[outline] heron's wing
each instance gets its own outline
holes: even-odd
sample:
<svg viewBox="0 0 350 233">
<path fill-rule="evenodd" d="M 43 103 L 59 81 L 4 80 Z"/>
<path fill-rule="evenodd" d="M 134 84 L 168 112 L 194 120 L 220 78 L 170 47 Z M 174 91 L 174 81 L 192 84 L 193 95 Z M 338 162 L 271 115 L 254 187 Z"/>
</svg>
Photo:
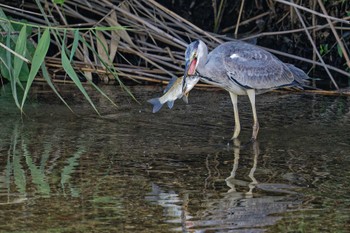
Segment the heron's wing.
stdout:
<svg viewBox="0 0 350 233">
<path fill-rule="evenodd" d="M 263 89 L 267 89 L 274 88 L 290 84 L 294 79 L 293 75 L 287 66 L 277 58 L 268 52 L 255 46 L 249 45 L 244 43 L 239 46 L 232 47 L 225 51 L 224 62 L 227 75 L 230 80 L 246 88 Z"/>
</svg>

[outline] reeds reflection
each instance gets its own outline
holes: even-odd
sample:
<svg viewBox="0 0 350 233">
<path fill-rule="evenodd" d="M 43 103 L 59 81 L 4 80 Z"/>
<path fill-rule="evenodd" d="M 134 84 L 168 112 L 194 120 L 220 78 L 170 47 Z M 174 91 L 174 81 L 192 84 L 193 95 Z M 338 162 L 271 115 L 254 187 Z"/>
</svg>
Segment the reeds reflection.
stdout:
<svg viewBox="0 0 350 233">
<path fill-rule="evenodd" d="M 26 200 L 28 195 L 32 197 L 34 195 L 38 197 L 50 197 L 52 193 L 52 182 L 56 184 L 56 171 L 60 169 L 60 182 L 63 189 L 54 191 L 57 193 L 65 193 L 65 187 L 70 187 L 70 194 L 74 195 L 72 186 L 70 182 L 71 175 L 75 172 L 75 168 L 78 164 L 77 161 L 85 150 L 82 145 L 75 147 L 75 151 L 67 152 L 68 156 L 62 156 L 61 146 L 62 138 L 59 130 L 49 133 L 43 128 L 26 128 L 21 120 L 17 120 L 6 126 L 3 130 L 9 132 L 0 143 L 1 152 L 6 151 L 7 157 L 2 153 L 1 169 L 3 172 L 1 176 L 0 183 L 1 196 L 0 203 L 5 204 Z M 36 137 L 32 137 L 32 133 L 37 134 Z M 60 162 L 64 168 L 59 167 Z"/>
</svg>

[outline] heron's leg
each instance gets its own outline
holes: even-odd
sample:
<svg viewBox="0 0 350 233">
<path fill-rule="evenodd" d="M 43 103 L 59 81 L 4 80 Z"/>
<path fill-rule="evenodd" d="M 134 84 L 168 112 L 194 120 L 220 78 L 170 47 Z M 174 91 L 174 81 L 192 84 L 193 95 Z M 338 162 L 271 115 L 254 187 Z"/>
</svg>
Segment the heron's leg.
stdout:
<svg viewBox="0 0 350 233">
<path fill-rule="evenodd" d="M 255 140 L 256 140 L 258 134 L 259 128 L 259 124 L 256 111 L 255 100 L 255 90 L 253 89 L 248 89 L 247 92 L 249 99 L 250 100 L 253 114 L 253 118 L 254 122 L 253 126 L 252 139 Z"/>
<path fill-rule="evenodd" d="M 233 106 L 234 116 L 235 122 L 235 126 L 234 133 L 232 139 L 234 139 L 238 137 L 240 133 L 241 128 L 240 123 L 238 110 L 238 106 L 237 101 L 238 103 L 237 96 L 237 95 L 233 93 L 229 92 L 230 94 L 231 99 Z"/>
</svg>

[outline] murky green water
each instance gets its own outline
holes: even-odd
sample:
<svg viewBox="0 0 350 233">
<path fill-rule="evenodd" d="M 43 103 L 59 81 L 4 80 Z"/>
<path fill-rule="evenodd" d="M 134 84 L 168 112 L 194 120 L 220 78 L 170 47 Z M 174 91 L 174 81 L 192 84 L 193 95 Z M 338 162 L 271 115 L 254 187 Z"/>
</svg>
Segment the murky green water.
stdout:
<svg viewBox="0 0 350 233">
<path fill-rule="evenodd" d="M 96 116 L 88 105 L 78 96 L 67 97 L 79 116 L 74 116 L 58 101 L 52 101 L 52 94 L 38 90 L 34 100 L 26 108 L 27 117 L 22 120 L 18 112 L 3 94 L 0 98 L 0 125 L 0 232 L 350 232 L 350 106 L 348 97 L 326 97 L 322 96 L 265 94 L 257 97 L 257 108 L 261 126 L 258 143 L 244 146 L 251 134 L 251 112 L 247 98 L 241 98 L 239 104 L 242 124 L 241 147 L 233 146 L 240 143 L 229 140 L 233 129 L 233 116 L 229 95 L 225 92 L 195 90 L 191 92 L 190 106 L 177 101 L 173 110 L 163 109 L 157 114 L 151 114 L 151 106 L 145 101 L 160 94 L 160 88 L 140 87 L 131 88 L 133 92 L 142 105 L 135 103 L 116 87 L 104 87 L 111 96 L 117 96 L 118 108 L 113 108 L 98 97 L 93 98 L 102 113 L 102 117 Z"/>
</svg>

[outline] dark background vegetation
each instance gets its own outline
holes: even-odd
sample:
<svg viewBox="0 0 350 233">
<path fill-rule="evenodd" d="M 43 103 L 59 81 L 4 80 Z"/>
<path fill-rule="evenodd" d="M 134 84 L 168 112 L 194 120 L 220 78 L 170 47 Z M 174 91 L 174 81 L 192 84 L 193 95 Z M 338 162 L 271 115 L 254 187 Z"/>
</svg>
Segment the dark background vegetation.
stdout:
<svg viewBox="0 0 350 233">
<path fill-rule="evenodd" d="M 196 25 L 208 31 L 235 37 L 234 32 L 241 6 L 241 1 L 224 1 L 224 9 L 222 14 L 222 18 L 217 28 L 215 26 L 214 15 L 215 1 L 217 9 L 219 7 L 221 0 L 175 0 L 171 1 L 165 0 L 156 0 L 160 3 Z M 291 13 L 291 7 L 285 5 L 274 1 L 258 0 L 246 0 L 244 5 L 240 22 L 248 20 L 256 16 L 266 13 L 266 15 L 239 27 L 237 37 L 240 39 L 264 32 L 276 32 L 303 28 L 295 14 Z M 273 35 L 257 37 L 256 43 L 259 45 L 302 57 L 313 59 L 314 54 L 313 49 L 304 31 L 282 35 Z M 339 53 L 336 40 L 329 27 L 324 29 L 313 32 L 314 40 L 326 63 L 344 70 L 350 71 L 346 64 L 343 56 Z M 350 1 L 344 0 L 325 0 L 323 2 L 329 15 L 338 18 L 344 18 L 350 16 Z M 283 61 L 295 64 L 307 72 L 311 71 L 310 75 L 322 79 L 326 79 L 326 74 L 322 67 L 314 67 L 310 64 L 297 60 L 279 56 Z M 301 10 L 307 26 L 327 24 L 327 19 L 320 17 L 315 17 L 310 13 Z M 317 3 L 317 0 L 294 2 L 314 11 L 322 12 Z M 346 47 L 348 52 L 350 47 L 350 31 L 346 30 L 338 30 L 339 35 Z M 332 72 L 337 82 L 341 86 L 348 86 L 350 82 L 348 77 Z M 318 84 L 325 88 L 332 88 L 329 80 L 318 81 Z"/>
<path fill-rule="evenodd" d="M 209 32 L 215 37 L 224 35 L 223 42 L 233 38 L 245 40 L 263 47 L 319 62 L 314 50 L 293 8 L 288 5 L 277 0 L 243 0 L 239 1 L 217 0 L 158 0 L 156 1 L 200 28 Z M 184 44 L 196 39 L 194 35 L 198 34 L 202 39 L 205 34 L 197 31 L 190 37 L 188 32 L 181 33 L 180 24 L 186 25 L 180 20 L 174 19 L 170 20 L 165 18 L 166 11 L 160 13 L 144 0 L 113 0 L 108 2 L 92 0 L 84 2 L 75 0 L 63 1 L 63 4 L 55 7 L 51 1 L 40 0 L 41 4 L 46 8 L 46 13 L 56 20 L 59 26 L 65 23 L 59 15 L 63 15 L 68 24 L 66 26 L 88 23 L 92 26 L 112 26 L 104 21 L 99 24 L 100 20 L 113 9 L 113 5 L 118 7 L 124 3 L 131 5 L 130 12 L 141 18 L 141 22 L 127 17 L 117 10 L 116 14 L 120 25 L 134 29 L 127 32 L 133 42 L 141 52 L 146 51 L 150 43 L 156 47 L 154 55 L 161 58 L 167 63 L 160 74 L 162 82 L 170 77 L 169 73 L 179 76 L 182 74 Z M 304 10 L 299 10 L 307 27 L 314 27 L 310 32 L 316 45 L 326 64 L 337 68 L 348 73 L 350 69 L 347 65 L 342 52 L 340 52 L 336 38 L 329 27 L 317 28 L 328 23 L 325 18 L 308 12 Z M 160 68 L 154 66 L 130 49 L 130 41 L 121 38 L 125 45 L 118 45 L 118 53 L 115 57 L 114 62 L 124 69 L 118 74 L 125 77 L 123 81 L 129 84 L 134 83 L 128 77 L 137 78 L 135 74 L 147 73 L 151 69 Z M 335 89 L 323 66 L 316 66 L 298 59 L 280 55 L 275 55 L 285 62 L 291 63 L 302 69 L 317 80 L 316 85 L 324 89 Z M 344 0 L 323 0 L 322 2 L 330 16 L 340 19 L 350 19 L 350 1 Z M 6 13 L 17 20 L 27 19 L 29 18 L 17 13 L 22 9 L 32 11 L 41 14 L 35 1 L 6 1 L 0 0 L 0 3 L 18 8 L 18 11 L 7 10 Z M 142 20 L 150 23 L 169 34 L 172 30 L 182 38 L 185 43 L 174 46 L 170 40 L 165 40 L 156 39 L 155 43 L 152 37 L 156 36 L 157 32 L 143 25 Z M 349 25 L 336 22 L 337 32 L 345 46 L 347 53 L 349 53 L 350 41 L 350 34 Z M 318 0 L 305 1 L 295 0 L 295 4 L 317 12 L 322 12 Z M 349 87 L 349 76 L 331 70 L 337 84 L 341 87 Z M 178 54 L 173 61 L 166 60 L 171 56 L 163 51 L 165 47 Z M 210 38 L 206 38 L 210 48 L 218 45 Z M 52 49 L 56 43 L 52 43 L 48 56 L 58 53 Z M 168 26 L 164 29 L 158 22 L 159 20 Z M 283 34 L 279 32 L 295 30 L 293 33 Z M 104 33 L 106 39 L 113 40 L 110 35 Z M 66 72 L 61 68 L 60 75 L 65 76 Z M 236 26 L 240 14 L 241 16 L 237 31 Z M 140 4 L 147 12 L 141 12 Z M 94 77 L 99 77 L 100 74 L 93 73 Z M 150 79 L 157 81 L 149 74 Z M 36 40 L 35 34 L 31 39 Z M 143 44 L 138 41 L 145 40 Z M 137 12 L 132 12 L 135 7 Z M 242 8 L 241 2 L 245 2 Z M 113 3 L 112 7 L 107 3 Z M 41 22 L 45 22 L 41 16 Z M 122 66 L 126 64 L 132 67 Z M 146 68 L 140 71 L 140 67 Z M 191 27 L 186 24 L 187 28 Z M 72 41 L 71 37 L 68 42 Z"/>
</svg>

